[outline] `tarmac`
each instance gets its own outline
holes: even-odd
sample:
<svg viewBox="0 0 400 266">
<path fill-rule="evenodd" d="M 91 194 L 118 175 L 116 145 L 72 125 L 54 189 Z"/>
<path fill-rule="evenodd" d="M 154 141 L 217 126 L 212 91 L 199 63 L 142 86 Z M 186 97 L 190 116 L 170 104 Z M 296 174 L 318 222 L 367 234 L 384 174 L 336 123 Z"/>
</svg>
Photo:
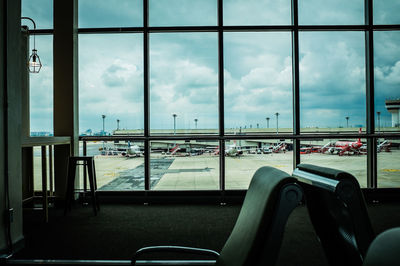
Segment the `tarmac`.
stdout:
<svg viewBox="0 0 400 266">
<path fill-rule="evenodd" d="M 166 156 L 159 153 L 151 153 L 150 171 L 151 177 L 150 184 L 152 190 L 219 190 L 219 156 L 210 153 L 194 156 Z M 144 157 L 127 158 L 120 156 L 109 156 L 95 155 L 97 182 L 99 190 L 144 190 Z M 291 174 L 293 170 L 293 153 L 289 152 L 268 154 L 244 154 L 238 157 L 225 157 L 225 183 L 226 189 L 246 189 L 255 171 L 262 166 L 272 166 Z M 301 162 L 340 169 L 353 174 L 359 182 L 361 187 L 367 187 L 367 155 L 345 155 L 341 156 L 328 154 L 312 153 L 301 155 Z M 378 152 L 378 187 L 400 187 L 400 150 L 393 150 L 389 152 Z M 35 189 L 41 190 L 41 176 L 40 157 L 35 157 L 34 173 L 35 177 Z M 81 179 L 81 188 L 84 186 Z"/>
</svg>

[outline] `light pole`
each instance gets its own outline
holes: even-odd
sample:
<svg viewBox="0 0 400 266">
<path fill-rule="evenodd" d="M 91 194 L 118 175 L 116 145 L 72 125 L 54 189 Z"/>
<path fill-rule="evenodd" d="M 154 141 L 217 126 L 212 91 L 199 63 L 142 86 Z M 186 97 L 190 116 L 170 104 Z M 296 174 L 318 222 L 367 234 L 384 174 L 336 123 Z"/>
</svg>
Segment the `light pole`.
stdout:
<svg viewBox="0 0 400 266">
<path fill-rule="evenodd" d="M 176 120 L 177 114 L 174 114 L 172 115 L 174 119 L 174 130 L 173 134 L 176 135 Z M 174 148 L 176 145 L 176 141 L 174 141 Z"/>
<path fill-rule="evenodd" d="M 105 133 L 105 121 L 106 115 L 102 115 L 103 125 L 102 134 L 104 137 Z"/>
<path fill-rule="evenodd" d="M 197 129 L 197 125 L 198 119 L 196 119 L 198 118 L 194 119 L 195 125 L 195 129 Z"/>
<path fill-rule="evenodd" d="M 281 115 L 277 112 L 276 114 L 275 112 L 276 118 L 277 127 L 276 125 L 277 133 L 278 135 L 279 132 L 278 127 L 279 129 L 278 124 L 278 116 Z"/>
<path fill-rule="evenodd" d="M 381 112 L 378 111 L 377 113 L 378 119 L 378 133 L 380 133 L 380 116 Z"/>
<path fill-rule="evenodd" d="M 174 135 L 176 135 L 176 120 L 177 114 L 174 114 L 172 115 L 174 119 Z"/>
<path fill-rule="evenodd" d="M 268 117 L 266 117 L 267 123 L 267 128 L 269 128 L 269 122 L 270 118 Z"/>
<path fill-rule="evenodd" d="M 120 121 L 121 120 L 117 119 L 117 130 L 119 130 L 119 125 Z"/>
<path fill-rule="evenodd" d="M 347 124 L 347 128 L 349 128 L 349 116 L 347 116 L 345 117 Z"/>
</svg>

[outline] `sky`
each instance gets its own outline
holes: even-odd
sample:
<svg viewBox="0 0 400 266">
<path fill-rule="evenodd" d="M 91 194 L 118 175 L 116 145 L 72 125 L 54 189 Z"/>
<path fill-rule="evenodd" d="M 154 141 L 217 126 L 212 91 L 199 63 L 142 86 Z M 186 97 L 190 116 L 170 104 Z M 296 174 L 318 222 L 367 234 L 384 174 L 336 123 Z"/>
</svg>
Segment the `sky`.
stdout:
<svg viewBox="0 0 400 266">
<path fill-rule="evenodd" d="M 195 33 L 150 33 L 150 129 L 173 129 L 173 114 L 177 114 L 176 125 L 178 129 L 193 129 L 197 118 L 197 128 L 211 129 L 218 128 L 218 35 L 213 32 Z M 291 33 L 287 32 L 224 32 L 224 100 L 225 128 L 266 127 L 269 116 L 269 127 L 276 127 L 276 113 L 279 113 L 279 127 L 292 128 L 293 121 Z M 349 126 L 365 125 L 366 104 L 365 55 L 364 32 L 301 32 L 299 36 L 300 60 L 300 109 L 301 127 L 332 127 L 347 126 L 345 117 L 349 117 Z M 79 34 L 79 132 L 90 129 L 98 133 L 102 128 L 102 115 L 106 115 L 105 122 L 106 131 L 115 130 L 120 119 L 120 128 L 141 130 L 144 126 L 143 85 L 143 34 Z M 381 111 L 381 126 L 391 126 L 391 116 L 383 105 L 386 98 L 400 98 L 400 32 L 381 32 L 374 32 L 375 88 L 376 111 Z M 149 26 L 208 26 L 217 24 L 216 0 L 149 0 Z M 39 74 L 31 74 L 31 131 L 52 131 L 52 91 L 53 87 L 52 36 L 36 36 L 36 45 L 43 67 Z M 79 27 L 127 27 L 142 26 L 142 0 L 79 0 Z M 290 25 L 290 0 L 224 0 L 224 25 Z M 301 0 L 299 4 L 299 23 L 305 25 L 363 24 L 364 0 Z M 39 29 L 52 28 L 52 0 L 22 0 L 22 15 L 33 18 Z M 396 0 L 374 1 L 374 23 L 379 24 L 400 24 L 400 2 Z M 28 20 L 22 22 L 32 28 Z"/>
</svg>

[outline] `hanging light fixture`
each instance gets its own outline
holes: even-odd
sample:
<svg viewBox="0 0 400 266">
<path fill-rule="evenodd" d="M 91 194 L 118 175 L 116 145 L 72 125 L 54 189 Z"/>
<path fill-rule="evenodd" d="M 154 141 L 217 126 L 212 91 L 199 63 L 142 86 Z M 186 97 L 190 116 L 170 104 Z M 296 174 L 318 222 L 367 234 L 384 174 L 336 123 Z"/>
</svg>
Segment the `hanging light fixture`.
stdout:
<svg viewBox="0 0 400 266">
<path fill-rule="evenodd" d="M 35 46 L 35 33 L 33 33 L 33 46 L 32 53 L 29 58 L 28 65 L 28 69 L 30 73 L 39 73 L 40 69 L 41 69 L 42 65 L 39 55 L 37 54 L 37 50 Z M 34 30 L 36 30 L 36 25 L 33 19 L 32 19 L 28 17 L 21 17 L 21 19 L 25 19 L 30 20 L 33 24 L 34 26 Z"/>
</svg>

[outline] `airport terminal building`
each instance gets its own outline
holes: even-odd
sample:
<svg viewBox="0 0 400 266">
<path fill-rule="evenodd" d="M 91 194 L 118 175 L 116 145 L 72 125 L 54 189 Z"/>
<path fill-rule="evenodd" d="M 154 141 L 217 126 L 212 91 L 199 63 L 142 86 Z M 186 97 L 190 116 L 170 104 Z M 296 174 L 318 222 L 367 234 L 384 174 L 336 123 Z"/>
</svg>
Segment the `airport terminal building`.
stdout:
<svg viewBox="0 0 400 266">
<path fill-rule="evenodd" d="M 0 262 L 9 255 L 35 265 L 34 259 L 63 260 L 110 259 L 112 264 L 125 263 L 133 254 L 129 246 L 165 245 L 173 238 L 181 245 L 209 245 L 204 248 L 221 250 L 235 223 L 255 173 L 262 167 L 269 167 L 290 176 L 302 164 L 339 169 L 354 177 L 368 203 L 376 203 L 367 206 L 377 232 L 400 225 L 398 204 L 392 202 L 400 199 L 400 82 L 398 76 L 400 64 L 400 4 L 395 1 L 332 1 L 310 0 L 305 1 L 177 0 L 97 0 L 0 0 L 0 85 L 0 124 Z M 304 247 L 304 259 L 288 245 L 278 261 L 282 265 L 327 265 L 320 243 L 299 244 L 300 235 L 282 242 Z M 286 232 L 301 231 L 305 222 L 305 242 L 314 239 L 315 234 L 303 200 Z M 71 212 L 63 216 L 70 199 L 74 204 Z M 87 162 L 75 169 L 71 164 L 74 160 Z M 96 212 L 95 195 L 99 197 L 101 211 Z M 95 185 L 91 184 L 91 172 L 97 178 Z M 390 213 L 393 221 L 383 220 Z"/>
</svg>

